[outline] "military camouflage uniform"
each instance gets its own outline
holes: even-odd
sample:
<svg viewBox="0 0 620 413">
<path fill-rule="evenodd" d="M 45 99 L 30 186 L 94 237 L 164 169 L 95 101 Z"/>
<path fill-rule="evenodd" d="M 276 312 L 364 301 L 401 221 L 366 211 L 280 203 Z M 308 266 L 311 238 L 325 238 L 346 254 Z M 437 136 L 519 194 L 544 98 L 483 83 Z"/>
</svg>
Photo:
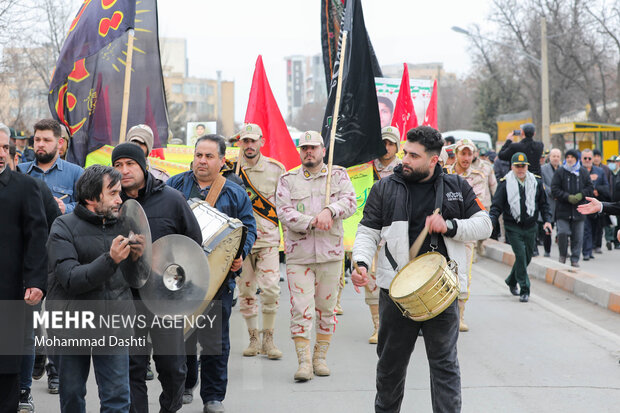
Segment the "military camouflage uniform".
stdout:
<svg viewBox="0 0 620 413">
<path fill-rule="evenodd" d="M 257 225 L 257 238 L 249 255 L 245 258 L 239 284 L 240 300 L 240 311 L 244 318 L 249 319 L 258 315 L 258 304 L 256 295 L 257 287 L 261 289 L 260 296 L 263 314 L 276 314 L 280 292 L 279 281 L 279 254 L 280 236 L 279 227 L 269 220 L 261 216 L 254 210 L 254 215 Z M 275 194 L 279 178 L 285 171 L 284 166 L 277 161 L 259 154 L 259 159 L 255 165 L 251 166 L 245 163 L 245 158 L 241 157 L 241 167 L 247 175 L 251 183 L 258 192 L 275 206 Z M 252 202 L 256 197 L 255 190 L 245 187 Z M 265 328 L 273 328 L 273 326 L 265 326 Z"/>
<path fill-rule="evenodd" d="M 314 314 L 317 318 L 317 332 L 323 334 L 333 334 L 337 320 L 334 314 L 338 290 L 338 282 L 342 272 L 342 262 L 344 255 L 343 239 L 344 235 L 342 220 L 352 215 L 357 209 L 356 195 L 345 168 L 334 166 L 332 171 L 330 204 L 325 206 L 325 195 L 327 175 L 327 165 L 316 174 L 312 174 L 302 167 L 282 175 L 277 189 L 276 202 L 278 216 L 285 230 L 285 250 L 287 258 L 287 275 L 292 307 L 291 312 L 291 335 L 309 340 Z M 334 220 L 332 229 L 325 231 L 310 228 L 311 221 L 326 207 L 331 211 Z"/>
</svg>

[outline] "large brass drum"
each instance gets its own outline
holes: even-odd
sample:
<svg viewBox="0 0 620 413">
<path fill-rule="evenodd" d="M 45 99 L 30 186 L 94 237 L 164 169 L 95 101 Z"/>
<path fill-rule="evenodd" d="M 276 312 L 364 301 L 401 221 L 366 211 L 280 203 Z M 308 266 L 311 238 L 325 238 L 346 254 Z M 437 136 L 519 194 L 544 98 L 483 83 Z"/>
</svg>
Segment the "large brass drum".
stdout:
<svg viewBox="0 0 620 413">
<path fill-rule="evenodd" d="M 448 263 L 444 256 L 436 252 L 429 252 L 416 258 L 399 271 L 391 283 L 389 291 L 390 296 L 400 308 L 404 315 L 415 321 L 426 321 L 436 316 L 445 310 L 457 297 L 459 293 L 459 286 L 458 277 L 455 271 L 455 265 L 452 261 Z"/>
</svg>

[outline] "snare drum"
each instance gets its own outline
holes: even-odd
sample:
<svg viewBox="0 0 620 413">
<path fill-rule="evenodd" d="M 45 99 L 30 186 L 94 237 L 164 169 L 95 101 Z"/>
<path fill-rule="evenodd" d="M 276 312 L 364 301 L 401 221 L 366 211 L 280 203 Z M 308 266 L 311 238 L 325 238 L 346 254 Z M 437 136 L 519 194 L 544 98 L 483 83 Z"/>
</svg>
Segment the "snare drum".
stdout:
<svg viewBox="0 0 620 413">
<path fill-rule="evenodd" d="M 403 315 L 415 321 L 426 321 L 436 316 L 442 312 L 459 296 L 459 283 L 456 271 L 456 264 L 452 261 L 448 262 L 444 256 L 436 252 L 429 252 L 417 257 L 398 272 L 390 285 L 389 294 L 392 299 L 402 311 Z"/>
<path fill-rule="evenodd" d="M 243 244 L 245 236 L 243 223 L 238 219 L 231 218 L 212 207 L 206 202 L 193 197 L 188 202 L 198 222 L 201 229 L 203 241 L 202 246 L 207 254 L 211 278 L 208 292 L 205 298 L 207 300 L 211 300 L 226 278 L 233 261 L 238 256 Z"/>
<path fill-rule="evenodd" d="M 239 257 L 244 244 L 247 229 L 239 219 L 231 218 L 212 207 L 208 203 L 197 198 L 193 198 L 187 201 L 200 226 L 203 240 L 202 247 L 207 255 L 210 273 L 209 286 L 202 304 L 193 315 L 197 316 L 204 313 L 227 278 L 233 260 Z M 184 335 L 187 340 L 193 330 L 187 323 L 184 329 Z"/>
</svg>

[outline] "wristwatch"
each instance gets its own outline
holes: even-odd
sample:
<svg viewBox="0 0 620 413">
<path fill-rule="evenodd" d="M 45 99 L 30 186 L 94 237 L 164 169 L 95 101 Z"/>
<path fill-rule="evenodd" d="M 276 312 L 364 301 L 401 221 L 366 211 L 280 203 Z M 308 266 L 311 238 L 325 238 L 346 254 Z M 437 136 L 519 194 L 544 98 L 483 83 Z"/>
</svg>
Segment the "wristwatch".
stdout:
<svg viewBox="0 0 620 413">
<path fill-rule="evenodd" d="M 456 235 L 457 229 L 457 224 L 455 220 L 453 219 L 448 219 L 450 220 L 446 220 L 447 232 L 443 235 L 450 237 L 454 237 L 452 236 Z"/>
</svg>

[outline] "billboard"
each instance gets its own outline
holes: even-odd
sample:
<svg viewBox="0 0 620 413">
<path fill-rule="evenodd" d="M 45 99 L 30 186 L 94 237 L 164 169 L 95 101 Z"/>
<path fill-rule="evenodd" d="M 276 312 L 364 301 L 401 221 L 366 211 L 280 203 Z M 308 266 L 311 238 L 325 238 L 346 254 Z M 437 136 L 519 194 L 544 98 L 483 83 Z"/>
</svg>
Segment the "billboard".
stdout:
<svg viewBox="0 0 620 413">
<path fill-rule="evenodd" d="M 186 139 L 185 144 L 193 147 L 198 137 L 209 134 L 213 134 L 217 133 L 216 126 L 216 121 L 207 121 L 203 122 L 187 122 L 186 131 Z"/>
<path fill-rule="evenodd" d="M 382 128 L 391 124 L 392 117 L 402 78 L 375 78 L 375 83 L 377 94 Z M 421 124 L 430 101 L 433 81 L 424 79 L 410 79 L 410 88 L 416 114 L 417 118 Z"/>
</svg>

